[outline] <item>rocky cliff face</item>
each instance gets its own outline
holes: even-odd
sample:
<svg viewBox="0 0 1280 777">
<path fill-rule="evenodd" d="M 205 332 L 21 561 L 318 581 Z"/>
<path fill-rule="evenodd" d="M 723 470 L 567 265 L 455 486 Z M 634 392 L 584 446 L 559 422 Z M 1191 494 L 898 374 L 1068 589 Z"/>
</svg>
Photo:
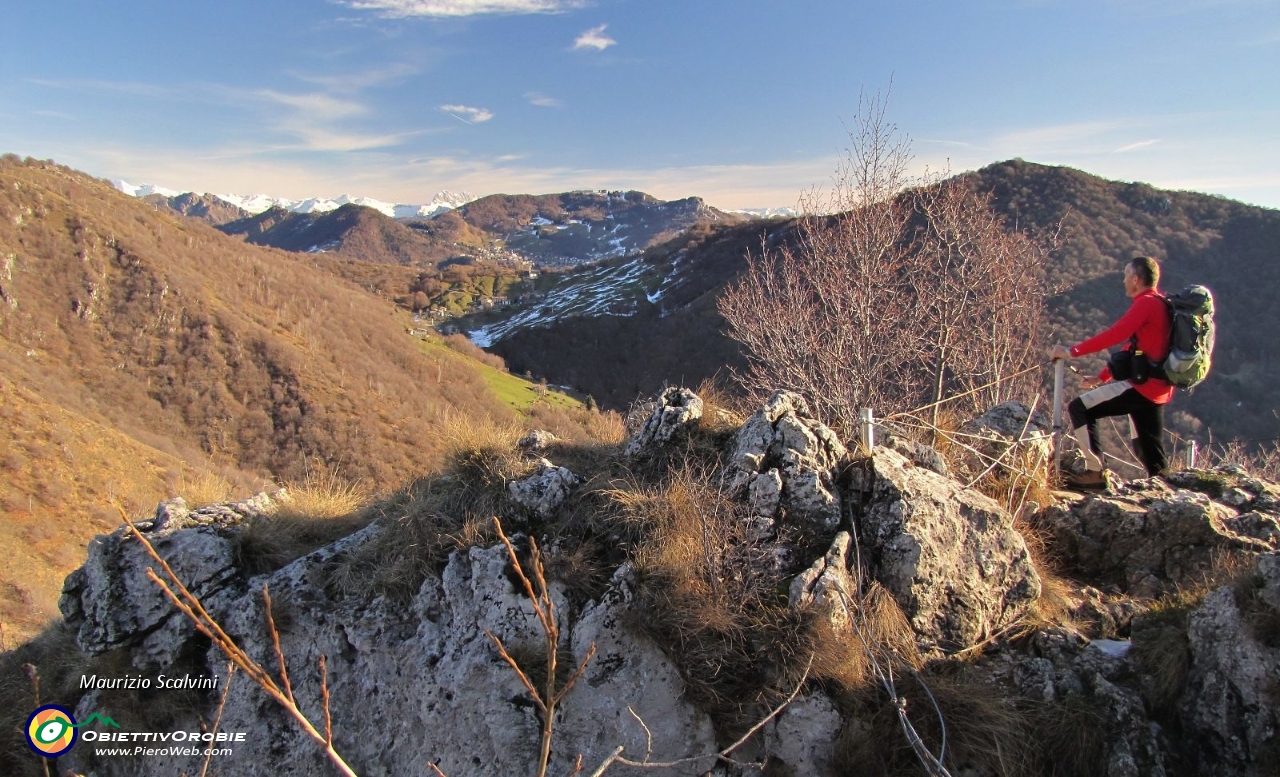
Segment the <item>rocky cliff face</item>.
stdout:
<svg viewBox="0 0 1280 777">
<path fill-rule="evenodd" d="M 709 488 L 728 502 L 744 554 L 776 572 L 768 611 L 799 629 L 793 643 L 745 642 L 741 663 L 721 667 L 726 676 L 747 666 L 775 679 L 746 722 L 719 719 L 690 684 L 705 681 L 690 665 L 691 646 L 656 642 L 643 602 L 682 592 L 655 590 L 655 575 L 606 511 L 590 518 L 618 543 L 600 589 L 552 581 L 549 592 L 562 633 L 560 665 L 573 668 L 595 651 L 557 710 L 550 774 L 569 774 L 580 754 L 587 773 L 617 754 L 637 762 L 678 762 L 669 773 L 737 775 L 767 766 L 774 774 L 880 774 L 892 770 L 891 752 L 911 752 L 903 731 L 911 722 L 936 756 L 932 708 L 907 702 L 909 675 L 936 688 L 938 708 L 952 735 L 942 761 L 951 774 L 1262 775 L 1276 766 L 1280 659 L 1280 487 L 1237 472 L 1186 472 L 1165 480 L 1134 481 L 1114 493 L 1068 497 L 1016 522 L 1000 503 L 890 449 L 854 456 L 794 395 L 781 393 L 743 423 L 709 422 L 702 401 L 689 391 L 666 391 L 610 464 L 662 481 L 662 467 L 692 452 L 714 453 Z M 193 511 L 167 502 L 141 531 L 248 655 L 274 674 L 280 670 L 261 595 L 266 587 L 297 703 L 313 721 L 323 720 L 319 659 L 325 657 L 335 748 L 360 774 L 431 774 L 431 764 L 449 775 L 531 774 L 538 754 L 541 713 L 525 685 L 499 655 L 491 633 L 530 671 L 546 661 L 545 637 L 503 546 L 484 542 L 456 549 L 407 597 L 335 583 L 354 558 L 403 531 L 396 519 L 382 520 L 266 574 L 252 575 L 237 561 L 246 527 L 271 518 L 271 496 Z M 319 748 L 242 673 L 228 677 L 226 660 L 144 576 L 152 561 L 123 529 L 94 542 L 86 566 L 69 577 L 61 607 L 84 652 L 121 656 L 147 677 L 192 664 L 220 685 L 174 716 L 171 730 L 196 731 L 211 725 L 247 736 L 213 764 L 224 774 L 311 774 L 330 770 Z M 583 507 L 607 496 L 634 505 L 645 498 L 591 485 L 606 474 L 569 471 L 574 456 L 559 441 L 530 436 L 527 473 L 502 488 L 511 511 L 503 519 L 540 539 L 552 566 L 573 552 L 565 526 L 584 526 Z M 874 637 L 867 624 L 872 590 L 883 591 L 905 630 L 894 649 L 865 644 L 873 665 L 861 687 L 840 687 L 805 627 L 825 622 L 846 650 Z M 1025 764 L 998 768 L 969 739 L 976 708 L 950 705 L 942 687 L 961 673 L 1008 711 Z M 82 743 L 67 757 L 75 770 L 96 775 L 200 773 L 203 757 L 100 757 Z M 1077 580 L 1055 583 L 1061 617 L 1046 618 L 1046 571 L 1036 565 L 1021 532 L 1034 525 Z M 1240 570 L 1235 582 L 1178 609 L 1149 597 L 1191 587 L 1229 556 Z M 1032 732 L 1070 729 L 1082 725 L 1091 745 L 1060 747 Z M 96 690 L 81 698 L 76 715 L 112 710 L 112 691 Z M 715 755 L 761 719 L 767 722 L 726 759 Z M 719 567 L 710 589 L 748 571 Z M 607 774 L 649 773 L 614 760 Z M 1157 689 L 1156 675 L 1174 677 Z"/>
</svg>

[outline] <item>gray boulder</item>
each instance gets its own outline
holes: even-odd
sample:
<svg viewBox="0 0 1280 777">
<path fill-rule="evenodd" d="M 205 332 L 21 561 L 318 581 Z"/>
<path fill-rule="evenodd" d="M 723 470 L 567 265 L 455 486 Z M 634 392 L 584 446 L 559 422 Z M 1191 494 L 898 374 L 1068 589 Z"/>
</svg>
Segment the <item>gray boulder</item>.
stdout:
<svg viewBox="0 0 1280 777">
<path fill-rule="evenodd" d="M 90 543 L 85 564 L 67 577 L 59 605 L 67 625 L 76 631 L 78 646 L 93 655 L 128 646 L 133 664 L 140 669 L 153 669 L 173 663 L 195 633 L 194 626 L 183 616 L 145 572 L 153 568 L 164 578 L 160 568 L 125 526 L 108 535 L 100 535 Z M 244 502 L 214 505 L 190 512 L 179 498 L 160 504 L 152 521 L 138 524 L 156 550 L 192 592 L 214 610 L 220 602 L 243 591 L 243 575 L 238 566 L 238 535 L 245 521 L 273 510 L 272 498 L 261 494 Z"/>
<path fill-rule="evenodd" d="M 546 519 L 551 517 L 555 511 L 581 482 L 579 477 L 566 468 L 557 466 L 545 459 L 540 459 L 538 469 L 526 478 L 509 482 L 507 487 L 509 496 L 512 501 L 541 518 Z"/>
<path fill-rule="evenodd" d="M 836 483 L 841 463 L 848 453 L 834 432 L 814 418 L 806 401 L 800 395 L 790 392 L 776 392 L 765 405 L 742 425 L 735 437 L 725 474 L 731 495 L 749 498 L 753 514 L 767 518 L 775 515 L 795 524 L 810 527 L 831 537 L 839 527 L 842 514 L 842 499 Z"/>
<path fill-rule="evenodd" d="M 1141 694 L 1132 685 L 1134 661 L 1127 642 L 1107 641 L 1090 642 L 1069 630 L 1051 629 L 1035 634 L 1026 653 L 1002 651 L 980 665 L 979 670 L 988 673 L 993 683 L 1012 685 L 1020 695 L 1035 702 L 1062 705 L 1062 715 L 1069 709 L 1085 710 L 1083 725 L 1094 727 L 1093 737 L 1082 738 L 1081 743 L 1092 741 L 1096 750 L 1086 753 L 1075 749 L 1065 755 L 1076 760 L 1075 773 L 1097 774 L 1101 777 L 1166 777 L 1166 744 L 1162 739 L 1160 727 L 1148 718 Z"/>
<path fill-rule="evenodd" d="M 660 446 L 669 443 L 688 431 L 690 427 L 701 419 L 703 411 L 703 401 L 690 389 L 672 387 L 660 394 L 648 415 L 635 433 L 625 444 L 624 453 L 629 456 L 637 455 L 653 446 Z"/>
<path fill-rule="evenodd" d="M 533 454 L 540 454 L 546 451 L 553 444 L 559 441 L 559 438 L 551 432 L 543 430 L 531 430 L 518 441 L 517 446 L 522 452 Z"/>
<path fill-rule="evenodd" d="M 1224 552 L 1253 555 L 1277 549 L 1280 532 L 1273 528 L 1277 516 L 1254 509 L 1245 514 L 1198 491 L 1171 488 L 1159 479 L 1146 479 L 1123 485 L 1117 494 L 1064 497 L 1065 501 L 1038 512 L 1031 520 L 1050 535 L 1057 555 L 1070 560 L 1071 568 L 1090 582 L 1120 585 L 1132 596 L 1147 598 L 1193 584 L 1205 576 Z"/>
<path fill-rule="evenodd" d="M 979 455 L 963 449 L 960 457 L 969 476 L 973 476 L 993 466 L 998 470 L 1014 468 L 1034 468 L 1050 461 L 1052 450 L 1052 421 L 1042 413 L 1034 413 L 1025 405 L 1016 401 L 1007 401 L 991 408 L 981 415 L 964 423 L 960 429 L 960 442 L 976 451 Z"/>
<path fill-rule="evenodd" d="M 871 574 L 897 599 L 923 646 L 951 651 L 974 645 L 1017 621 L 1040 595 L 1040 582 L 1023 539 L 1013 527 L 1013 517 L 992 499 L 912 463 L 892 450 L 876 450 L 864 475 L 860 543 L 869 560 Z"/>
<path fill-rule="evenodd" d="M 1242 586 L 1220 588 L 1209 594 L 1188 619 L 1191 668 L 1179 708 L 1183 727 L 1190 733 L 1198 761 L 1198 774 L 1220 777 L 1231 775 L 1259 775 L 1267 773 L 1266 758 L 1274 769 L 1280 748 L 1280 554 L 1272 553 L 1258 557 L 1252 579 Z"/>
</svg>

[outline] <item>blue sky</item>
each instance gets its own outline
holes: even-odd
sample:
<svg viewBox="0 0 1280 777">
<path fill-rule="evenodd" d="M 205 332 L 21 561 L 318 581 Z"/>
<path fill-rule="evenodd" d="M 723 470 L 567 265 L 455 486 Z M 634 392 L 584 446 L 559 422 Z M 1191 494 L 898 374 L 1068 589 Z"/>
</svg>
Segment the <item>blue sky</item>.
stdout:
<svg viewBox="0 0 1280 777">
<path fill-rule="evenodd" d="M 720 207 L 791 206 L 805 189 L 828 183 L 863 91 L 889 93 L 888 116 L 910 137 L 917 166 L 962 171 L 1017 156 L 1044 164 L 1065 164 L 1111 178 L 1214 193 L 1274 208 L 1280 207 L 1280 5 L 1272 0 L 970 0 L 963 2 L 780 0 L 167 0 L 10 3 L 0 20 L 0 151 L 52 159 L 96 175 L 178 189 L 300 198 L 346 194 L 417 204 L 443 189 L 483 194 L 553 192 L 584 188 L 639 189 L 666 199 L 697 195 Z"/>
</svg>

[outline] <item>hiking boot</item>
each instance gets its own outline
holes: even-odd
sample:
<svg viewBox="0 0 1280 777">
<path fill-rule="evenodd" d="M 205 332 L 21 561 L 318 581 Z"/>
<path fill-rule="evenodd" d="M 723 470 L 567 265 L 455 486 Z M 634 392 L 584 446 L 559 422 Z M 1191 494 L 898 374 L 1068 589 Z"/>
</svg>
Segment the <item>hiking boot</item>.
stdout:
<svg viewBox="0 0 1280 777">
<path fill-rule="evenodd" d="M 1105 490 L 1110 487 L 1107 470 L 1087 470 L 1081 474 L 1066 473 L 1065 478 L 1065 483 L 1070 488 L 1085 490 Z"/>
</svg>

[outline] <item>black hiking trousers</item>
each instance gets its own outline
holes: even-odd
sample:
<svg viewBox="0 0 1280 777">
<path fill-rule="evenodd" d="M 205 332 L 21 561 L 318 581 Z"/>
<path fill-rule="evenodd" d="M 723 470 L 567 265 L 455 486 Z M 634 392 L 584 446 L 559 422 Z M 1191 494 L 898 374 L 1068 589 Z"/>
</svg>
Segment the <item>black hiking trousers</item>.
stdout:
<svg viewBox="0 0 1280 777">
<path fill-rule="evenodd" d="M 1129 417 L 1134 450 L 1150 476 L 1162 475 L 1168 466 L 1163 444 L 1163 405 L 1152 402 L 1141 394 L 1126 380 L 1106 384 L 1084 393 L 1069 403 L 1068 410 L 1074 428 L 1087 427 L 1090 448 L 1101 459 L 1101 453 L 1097 431 L 1097 421 L 1102 418 L 1125 415 Z"/>
</svg>

